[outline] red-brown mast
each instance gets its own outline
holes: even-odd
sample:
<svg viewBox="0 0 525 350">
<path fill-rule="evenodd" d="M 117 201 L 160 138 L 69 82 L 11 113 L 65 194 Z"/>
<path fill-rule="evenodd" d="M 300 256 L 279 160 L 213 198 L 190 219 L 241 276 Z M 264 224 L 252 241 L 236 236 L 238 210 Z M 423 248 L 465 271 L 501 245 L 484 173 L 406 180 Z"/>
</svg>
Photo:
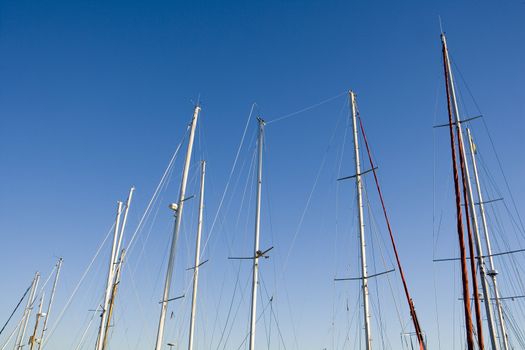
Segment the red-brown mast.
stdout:
<svg viewBox="0 0 525 350">
<path fill-rule="evenodd" d="M 443 43 L 443 58 L 448 111 L 449 119 L 449 131 L 453 170 L 455 193 L 455 197 L 457 225 L 461 262 L 461 267 L 463 290 L 463 295 L 464 309 L 466 328 L 466 337 L 468 350 L 474 350 L 473 324 L 471 315 L 470 302 L 469 287 L 465 245 L 464 238 L 464 232 L 462 219 L 461 198 L 461 191 L 459 185 L 459 177 L 457 165 L 455 139 L 453 128 L 453 122 L 450 97 L 450 89 L 448 75 L 448 59 L 445 46 Z"/>
</svg>

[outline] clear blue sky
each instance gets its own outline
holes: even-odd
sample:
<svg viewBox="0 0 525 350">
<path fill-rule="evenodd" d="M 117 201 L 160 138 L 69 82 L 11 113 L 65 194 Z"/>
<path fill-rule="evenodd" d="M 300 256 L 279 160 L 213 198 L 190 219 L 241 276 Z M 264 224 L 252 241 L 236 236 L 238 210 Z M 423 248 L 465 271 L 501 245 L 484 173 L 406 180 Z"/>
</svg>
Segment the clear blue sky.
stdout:
<svg viewBox="0 0 525 350">
<path fill-rule="evenodd" d="M 124 199 L 130 184 L 138 187 L 127 234 L 131 234 L 187 124 L 198 96 L 204 109 L 194 159 L 208 158 L 207 236 L 253 101 L 258 105 L 257 112 L 268 120 L 299 110 L 354 88 L 372 145 L 413 296 L 432 348 L 460 348 L 461 325 L 457 268 L 432 265 L 433 254 L 447 257 L 456 253 L 447 134 L 433 131 L 432 125 L 446 120 L 438 16 L 442 17 L 453 58 L 481 108 L 521 212 L 525 193 L 523 156 L 525 123 L 525 4 L 522 0 L 492 1 L 391 2 L 341 1 L 188 1 L 0 1 L 0 236 L 1 322 L 8 316 L 36 269 L 46 276 L 59 255 L 65 258 L 63 274 L 55 311 L 61 309 L 111 224 L 117 199 Z M 275 310 L 287 349 L 341 348 L 347 328 L 354 343 L 357 329 L 354 320 L 357 284 L 333 284 L 332 277 L 356 272 L 357 252 L 352 185 L 334 187 L 343 136 L 345 96 L 318 107 L 267 127 L 267 138 L 262 246 L 276 246 L 271 259 L 263 263 L 262 273 L 275 300 Z M 240 206 L 249 164 L 256 125 L 252 121 L 233 184 L 205 255 L 210 261 L 202 271 L 202 302 L 197 327 L 199 348 L 217 347 L 237 275 L 241 285 L 232 304 L 240 307 L 225 349 L 236 349 L 243 341 L 249 313 L 244 287 L 249 278 L 248 266 L 225 260 L 228 255 L 248 255 L 252 247 L 252 207 Z M 129 260 L 134 273 L 125 274 L 113 341 L 113 349 L 142 349 L 153 346 L 166 250 L 172 220 L 165 206 L 177 196 L 181 165 L 178 158 L 171 183 L 159 204 L 158 218 L 145 244 L 146 229 Z M 100 257 L 52 339 L 51 350 L 75 347 L 103 288 L 106 255 Z M 184 289 L 191 277 L 183 270 L 191 264 L 196 210 L 194 202 L 188 206 L 187 224 L 180 248 L 174 294 Z M 387 301 L 383 306 L 392 349 L 399 349 L 399 328 L 386 279 L 377 281 Z M 168 321 L 168 338 L 184 346 L 187 329 L 187 300 L 174 307 L 175 316 Z M 294 245 L 292 241 L 324 155 L 327 159 Z M 492 151 L 482 123 L 472 125 L 480 136 L 479 145 L 489 156 Z M 439 241 L 433 244 L 434 218 L 445 212 Z M 352 173 L 351 147 L 346 143 L 342 172 Z M 464 116 L 477 113 L 463 84 Z M 266 346 L 268 319 L 260 321 L 258 343 Z M 283 348 L 273 321 L 271 349 Z M 397 298 L 404 323 L 409 319 L 401 294 Z M 487 156 L 487 167 L 494 166 L 495 179 L 501 182 L 494 157 Z M 438 291 L 440 334 L 436 325 L 435 285 Z M 85 348 L 92 346 L 96 325 L 92 325 Z M 197 192 L 194 167 L 189 192 Z M 334 215 L 335 193 L 339 193 L 339 213 Z M 379 349 L 381 338 L 376 325 L 374 342 Z M 254 196 L 251 182 L 248 190 L 247 201 Z M 333 147 L 326 150 L 335 127 Z M 379 234 L 388 250 L 384 228 Z M 372 317 L 379 318 L 376 305 Z"/>
</svg>

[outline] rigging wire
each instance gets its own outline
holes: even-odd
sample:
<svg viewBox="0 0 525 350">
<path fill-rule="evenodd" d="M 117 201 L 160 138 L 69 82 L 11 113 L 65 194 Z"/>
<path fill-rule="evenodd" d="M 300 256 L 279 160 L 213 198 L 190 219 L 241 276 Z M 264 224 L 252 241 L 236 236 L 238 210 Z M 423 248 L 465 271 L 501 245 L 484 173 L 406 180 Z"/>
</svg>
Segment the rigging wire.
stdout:
<svg viewBox="0 0 525 350">
<path fill-rule="evenodd" d="M 219 341 L 217 345 L 218 350 L 224 339 L 224 349 L 226 346 L 241 304 L 235 310 L 232 321 L 231 322 L 231 326 L 228 332 L 228 327 L 230 320 L 231 315 L 234 305 L 236 294 L 239 287 L 240 279 L 240 275 L 242 264 L 239 260 L 237 269 L 236 280 L 234 290 L 229 306 L 225 324 L 221 333 Z M 248 170 L 248 174 L 244 187 L 243 194 L 241 198 L 241 205 L 238 213 L 236 222 L 236 226 L 238 226 L 241 217 L 241 213 L 245 202 L 245 198 L 247 191 L 248 185 L 251 181 L 255 174 L 255 169 L 254 165 L 256 154 L 256 150 L 254 147 L 250 163 Z M 243 292 L 245 291 L 248 285 L 248 279 L 243 289 Z M 229 244 L 229 249 L 231 254 L 231 243 L 227 240 Z M 241 294 L 242 301 L 244 302 L 243 293 Z M 251 200 L 247 200 L 247 204 L 251 203 Z M 246 220 L 246 228 L 248 224 L 248 220 Z M 250 199 L 252 194 L 249 193 Z M 216 320 L 217 320 L 218 315 L 217 313 Z"/>
<path fill-rule="evenodd" d="M 432 177 L 433 187 L 432 199 L 433 205 L 432 217 L 433 249 L 433 259 L 435 259 L 435 255 L 440 232 L 443 214 L 441 213 L 436 233 L 436 166 L 439 148 L 436 145 L 436 133 L 433 131 L 433 179 Z M 438 349 L 441 350 L 441 332 L 439 324 L 439 314 L 437 290 L 436 268 L 434 264 L 433 265 L 434 302 L 436 319 L 437 333 Z M 441 83 L 437 80 L 435 97 L 434 116 L 434 125 L 437 125 L 437 119 L 439 100 L 440 95 L 439 94 Z M 451 179 L 450 175 L 447 179 Z"/>
<path fill-rule="evenodd" d="M 1 335 L 17 310 L 20 305 L 25 298 L 30 289 L 31 289 L 32 283 L 28 286 L 28 287 L 19 301 L 10 315 L 0 331 L 0 335 Z"/>
<path fill-rule="evenodd" d="M 14 335 L 15 334 L 22 323 L 23 322 L 23 318 L 21 318 L 14 329 L 13 330 L 10 334 L 6 341 L 0 350 L 4 350 L 11 340 Z"/>
<path fill-rule="evenodd" d="M 256 322 L 256 323 L 259 322 L 260 319 L 264 313 L 264 312 L 268 307 L 271 303 L 271 301 L 269 301 L 265 304 L 267 305 L 264 305 L 260 315 L 257 317 Z M 243 339 L 243 340 L 237 349 L 238 350 L 242 348 L 242 347 L 246 342 L 250 334 L 249 332 L 248 332 Z"/>
<path fill-rule="evenodd" d="M 187 125 L 185 132 L 182 138 L 171 157 L 166 168 L 149 201 L 132 236 L 125 249 L 127 252 L 127 257 L 129 260 L 129 256 L 135 246 L 137 235 L 141 232 L 147 219 L 150 216 L 151 210 L 156 203 L 159 197 L 159 194 L 167 187 L 167 183 L 171 177 L 173 169 L 173 166 L 180 150 L 186 138 L 191 125 Z M 136 293 L 136 287 L 132 277 L 132 284 L 135 289 L 135 295 L 139 303 L 139 308 L 142 315 L 144 314 L 140 300 L 140 299 Z M 139 255 L 138 262 L 142 257 L 145 243 L 143 243 L 142 249 Z M 95 257 L 93 259 L 89 267 L 92 265 L 96 257 L 100 251 L 101 246 Z M 48 339 L 56 327 L 56 324 L 48 336 Z M 75 294 L 81 282 L 79 282 L 74 292 Z M 151 227 L 148 233 L 148 238 L 151 231 Z M 81 280 L 82 281 L 87 271 L 87 269 Z M 68 304 L 71 302 L 72 298 L 69 299 Z M 104 241 L 108 238 L 110 231 Z M 134 272 L 130 269 L 131 275 Z M 155 214 L 159 212 L 157 207 L 157 211 Z M 59 317 L 60 317 L 64 314 L 62 313 Z"/>
<path fill-rule="evenodd" d="M 149 202 L 131 238 L 126 247 L 128 258 L 132 250 L 133 246 L 132 246 L 136 238 L 137 234 L 141 231 L 144 221 L 149 214 L 151 207 L 154 202 L 158 197 L 159 191 L 162 188 L 166 178 L 170 172 L 171 169 L 186 137 L 191 125 L 188 125 L 185 133 L 181 141 L 178 145 L 169 162 Z"/>
<path fill-rule="evenodd" d="M 335 186 L 336 186 L 334 199 L 335 203 L 335 230 L 334 247 L 333 245 L 334 253 L 334 266 L 333 268 L 335 272 L 334 279 L 332 283 L 332 290 L 333 294 L 332 301 L 332 322 L 331 326 L 332 336 L 332 349 L 335 349 L 335 336 L 336 302 L 336 283 L 335 279 L 337 275 L 338 249 L 339 225 L 339 203 L 340 187 L 340 183 L 341 182 L 337 181 Z M 350 126 L 349 118 L 345 118 L 346 123 L 344 128 L 343 139 L 341 145 L 340 153 L 339 157 L 339 162 L 336 173 L 338 179 L 342 177 L 342 167 L 348 131 Z M 347 105 L 345 100 L 343 109 Z"/>
<path fill-rule="evenodd" d="M 517 237 L 516 231 L 520 232 L 523 238 L 525 235 L 525 229 L 513 192 L 510 188 L 509 182 L 503 169 L 502 162 L 496 149 L 494 141 L 488 127 L 487 123 L 483 117 L 482 119 L 483 125 L 501 174 L 503 178 L 506 190 L 506 192 L 510 198 L 514 213 L 508 208 L 506 201 L 502 201 L 510 218 L 515 230 L 514 232 Z M 515 257 L 512 254 L 509 258 L 513 263 L 510 269 L 505 258 L 502 260 L 502 264 L 505 268 L 506 271 L 514 270 L 516 281 L 511 278 L 507 281 L 506 285 L 510 285 L 516 292 L 515 282 L 522 285 L 522 291 L 523 289 L 523 285 L 518 268 L 519 264 L 517 262 Z M 460 70 L 456 64 L 456 69 L 474 104 L 479 113 L 481 114 L 481 110 L 468 84 L 464 78 Z M 500 237 L 503 241 L 507 250 L 510 249 L 508 243 L 504 237 L 504 229 L 502 223 L 499 222 L 500 215 L 495 214 L 493 219 L 500 228 Z M 487 174 L 486 178 L 490 181 L 498 194 L 502 194 L 495 182 L 492 178 L 487 168 L 482 163 L 482 166 Z M 491 205 L 489 210 L 496 212 L 497 206 Z M 523 313 L 523 308 L 521 307 L 521 303 L 517 303 L 518 307 Z M 483 162 L 483 157 L 479 154 L 479 159 Z"/>
<path fill-rule="evenodd" d="M 317 187 L 318 182 L 323 169 L 326 162 L 327 158 L 329 152 L 332 147 L 333 142 L 341 120 L 341 116 L 346 102 L 345 103 L 339 114 L 339 118 L 337 121 L 328 145 L 325 151 L 312 186 L 307 199 L 302 213 L 296 229 L 292 238 L 292 242 L 288 251 L 285 258 L 282 270 L 283 276 L 292 250 L 294 246 L 298 235 L 302 228 L 303 223 L 310 205 L 313 195 Z"/>
<path fill-rule="evenodd" d="M 280 121 L 291 118 L 292 117 L 302 113 L 320 106 L 336 99 L 342 96 L 347 94 L 347 91 L 343 91 L 343 92 L 314 104 L 296 111 L 279 117 L 277 117 L 266 122 L 266 125 L 272 124 L 272 123 Z"/>
<path fill-rule="evenodd" d="M 407 283 L 405 279 L 402 267 L 398 253 L 386 208 L 382 193 L 380 187 L 377 175 L 364 129 L 362 119 L 358 113 L 361 132 L 366 148 L 370 165 L 371 166 L 374 179 L 382 207 L 386 223 L 389 233 L 397 264 L 402 280 L 404 289 L 409 307 L 416 334 L 421 349 L 424 349 L 424 343 L 422 331 L 420 327 L 416 312 L 411 298 L 408 289 Z"/>
<path fill-rule="evenodd" d="M 263 183 L 264 191 L 265 189 L 267 194 L 265 197 L 267 206 L 266 210 L 268 218 L 270 234 L 270 239 L 271 246 L 276 246 L 272 216 L 272 207 L 273 198 L 271 188 L 273 169 L 272 171 L 271 164 L 265 167 L 265 177 L 267 180 Z M 291 331 L 293 338 L 294 344 L 298 350 L 299 348 L 297 335 L 296 324 L 289 296 L 289 292 L 286 283 L 283 283 L 281 289 L 283 289 L 286 296 L 285 300 L 287 304 L 287 310 L 289 314 L 291 326 Z M 270 264 L 273 268 L 273 276 L 274 290 L 278 284 L 277 262 L 282 260 L 282 256 L 278 248 L 273 254 L 276 256 L 275 263 Z M 264 143 L 266 153 L 268 152 L 271 144 L 270 139 L 265 134 L 267 142 Z M 275 312 L 272 304 L 270 308 L 272 313 L 274 314 L 274 318 L 277 318 L 277 313 Z M 270 298 L 269 294 L 266 290 L 267 297 Z M 273 319 L 270 316 L 270 325 Z M 283 340 L 283 346 L 286 347 Z"/>
<path fill-rule="evenodd" d="M 208 233 L 208 236 L 203 246 L 202 253 L 203 255 L 206 250 L 209 241 L 211 237 L 220 212 L 226 195 L 227 194 L 232 177 L 236 168 L 237 163 L 244 141 L 252 116 L 256 103 L 253 103 L 250 110 L 241 139 L 240 144 L 239 144 L 229 176 L 215 215 L 212 224 Z"/>
<path fill-rule="evenodd" d="M 481 118 L 483 124 L 488 137 L 496 159 L 498 164 L 499 169 L 502 175 L 507 191 L 511 199 L 513 206 L 521 227 L 522 231 L 525 231 L 525 226 L 520 215 L 518 210 L 517 205 L 512 192 L 506 175 L 503 169 L 503 165 L 496 149 L 494 141 L 489 130 L 488 126 L 483 118 Z M 479 106 L 469 86 L 463 76 L 458 66 L 454 63 L 455 68 L 458 73 L 470 96 L 479 114 L 482 114 Z"/>
<path fill-rule="evenodd" d="M 95 254 L 85 270 L 82 275 L 79 281 L 75 287 L 72 293 L 68 299 L 65 305 L 59 314 L 53 326 L 48 333 L 47 337 L 42 344 L 42 350 L 48 344 L 49 340 L 54 333 L 60 322 L 64 314 L 70 305 L 77 292 L 96 259 L 100 253 L 105 243 L 109 237 L 115 225 L 113 222 L 105 237 L 99 246 Z"/>
<path fill-rule="evenodd" d="M 302 226 L 318 183 L 323 169 L 327 159 L 327 156 L 332 146 L 341 118 L 342 112 L 347 103 L 344 103 L 339 114 L 339 118 L 337 122 L 333 132 L 328 146 L 323 155 L 323 160 L 322 158 L 321 164 L 318 170 L 312 187 L 297 227 L 294 233 L 291 244 L 284 260 L 283 266 L 281 270 L 281 276 L 280 280 L 284 279 L 284 273 L 286 269 L 289 259 L 290 255 Z M 288 117 L 287 118 L 298 114 L 328 102 L 334 99 L 343 95 L 343 93 L 323 101 L 322 102 L 300 110 L 284 117 Z M 297 347 L 299 349 L 296 334 L 295 327 L 293 331 L 295 342 Z M 284 119 L 283 117 L 272 120 L 275 121 Z M 289 306 L 290 308 L 289 297 L 288 299 Z M 276 283 L 276 289 L 278 283 Z M 285 290 L 287 292 L 286 287 Z"/>
<path fill-rule="evenodd" d="M 273 310 L 273 301 L 275 300 L 273 294 L 272 296 L 268 293 L 268 289 L 266 287 L 262 273 L 260 277 L 261 285 L 267 297 L 271 304 L 270 307 L 270 317 L 273 315 L 280 339 L 284 348 L 285 350 L 286 348 L 286 344 L 280 328 L 278 320 Z"/>
<path fill-rule="evenodd" d="M 33 281 L 26 290 L 21 298 L 10 315 L 0 331 L 0 335 L 1 335 L 14 315 L 24 299 L 31 288 Z M 34 299 L 30 306 L 30 308 L 32 308 L 34 303 L 42 293 L 46 286 L 56 267 L 56 265 L 55 265 L 50 273 L 48 277 L 41 287 L 40 289 L 40 293 L 36 293 L 34 297 Z M 10 335 L 8 341 L 9 342 L 12 336 L 13 335 Z"/>
<path fill-rule="evenodd" d="M 85 338 L 91 326 L 96 314 L 97 314 L 98 309 L 92 312 L 92 315 L 88 324 L 82 335 L 80 340 L 75 348 L 75 350 L 79 350 L 82 346 Z M 100 304 L 102 301 L 102 299 L 100 299 Z"/>
</svg>

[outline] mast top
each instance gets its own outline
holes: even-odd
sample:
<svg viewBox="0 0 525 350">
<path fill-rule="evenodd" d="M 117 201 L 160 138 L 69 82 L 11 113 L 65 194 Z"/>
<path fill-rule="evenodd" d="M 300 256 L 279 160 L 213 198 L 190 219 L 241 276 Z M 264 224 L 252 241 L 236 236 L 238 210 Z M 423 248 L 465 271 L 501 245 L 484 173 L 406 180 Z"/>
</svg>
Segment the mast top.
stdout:
<svg viewBox="0 0 525 350">
<path fill-rule="evenodd" d="M 256 118 L 259 123 L 260 124 L 264 126 L 265 124 L 266 126 L 266 121 L 263 119 L 261 119 L 263 118 L 259 116 Z"/>
<path fill-rule="evenodd" d="M 448 50 L 447 45 L 445 32 L 441 31 L 441 32 L 440 36 L 442 43 L 447 50 Z"/>
</svg>

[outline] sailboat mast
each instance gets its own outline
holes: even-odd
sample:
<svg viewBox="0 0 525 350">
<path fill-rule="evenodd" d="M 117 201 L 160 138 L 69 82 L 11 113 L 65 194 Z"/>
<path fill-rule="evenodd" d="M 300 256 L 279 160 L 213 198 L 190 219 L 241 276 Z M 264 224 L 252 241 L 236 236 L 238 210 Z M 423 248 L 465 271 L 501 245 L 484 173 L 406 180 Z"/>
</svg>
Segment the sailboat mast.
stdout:
<svg viewBox="0 0 525 350">
<path fill-rule="evenodd" d="M 104 302 L 102 310 L 101 318 L 97 340 L 96 346 L 96 350 L 101 350 L 103 347 L 105 337 L 104 334 L 106 329 L 107 313 L 110 300 L 111 292 L 113 284 L 116 249 L 120 232 L 120 225 L 123 202 L 117 200 L 117 212 L 115 220 L 113 241 L 111 253 L 109 261 L 109 266 L 105 293 L 104 298 Z"/>
<path fill-rule="evenodd" d="M 477 190 L 479 207 L 481 215 L 485 241 L 486 241 L 488 259 L 490 269 L 487 274 L 491 277 L 493 284 L 493 289 L 499 321 L 502 342 L 504 350 L 508 350 L 509 348 L 505 322 L 503 315 L 502 305 L 501 304 L 499 290 L 497 284 L 497 271 L 494 264 L 491 245 L 484 205 L 478 173 L 475 146 L 470 130 L 467 127 L 467 133 L 469 141 L 469 145 L 476 185 Z M 490 304 L 490 299 L 486 299 L 485 302 Z"/>
<path fill-rule="evenodd" d="M 470 304 L 470 298 L 468 278 L 466 251 L 464 239 L 464 231 L 462 218 L 461 197 L 461 191 L 459 185 L 459 175 L 457 165 L 455 138 L 453 130 L 453 116 L 450 93 L 454 91 L 449 80 L 449 70 L 448 53 L 444 33 L 441 36 L 443 47 L 443 59 L 445 74 L 445 80 L 447 99 L 447 104 L 449 119 L 449 126 L 450 142 L 454 182 L 456 214 L 456 218 L 458 238 L 459 242 L 462 280 L 464 313 L 466 326 L 466 338 L 468 350 L 474 350 L 474 344 L 473 325 Z"/>
<path fill-rule="evenodd" d="M 200 264 L 200 250 L 202 230 L 203 221 L 204 199 L 205 174 L 206 170 L 206 162 L 202 160 L 201 165 L 201 174 L 200 191 L 199 206 L 198 221 L 196 243 L 195 258 L 193 270 L 193 284 L 192 301 L 190 322 L 189 335 L 188 350 L 193 350 L 194 329 L 195 325 L 196 308 L 196 304 L 198 281 L 198 276 Z"/>
<path fill-rule="evenodd" d="M 120 282 L 120 278 L 122 270 L 123 263 L 126 251 L 123 249 L 119 257 L 119 261 L 115 264 L 115 274 L 113 283 L 111 291 L 111 296 L 110 301 L 108 306 L 108 310 L 106 313 L 106 319 L 107 317 L 106 324 L 104 334 L 103 344 L 102 349 L 106 349 L 107 344 L 108 340 L 108 334 L 111 320 L 113 313 L 116 295 Z"/>
<path fill-rule="evenodd" d="M 366 250 L 364 226 L 362 191 L 361 171 L 358 139 L 357 116 L 356 96 L 354 92 L 350 90 L 349 94 L 351 105 L 352 119 L 354 142 L 355 164 L 355 173 L 357 196 L 358 217 L 359 221 L 359 228 L 361 260 L 361 275 L 362 287 L 363 305 L 364 319 L 366 350 L 372 350 L 370 323 L 369 301 L 368 282 L 368 277 L 366 259 Z"/>
<path fill-rule="evenodd" d="M 454 108 L 456 126 L 460 151 L 460 161 L 462 169 L 463 179 L 466 184 L 465 202 L 468 206 L 468 210 L 472 219 L 473 229 L 475 237 L 477 259 L 483 295 L 485 301 L 485 306 L 490 337 L 493 350 L 499 350 L 496 334 L 496 326 L 495 328 L 492 306 L 488 283 L 486 276 L 486 268 L 481 240 L 480 236 L 478 220 L 475 207 L 469 168 L 467 161 L 463 135 L 461 119 L 460 117 L 455 94 L 454 83 L 446 46 L 446 39 L 444 39 L 444 44 L 447 51 L 447 59 L 449 80 L 451 85 L 451 97 Z M 483 349 L 483 341 L 481 319 L 479 307 L 479 298 L 476 286 L 477 279 L 473 277 L 476 305 L 476 311 L 478 323 L 478 341 Z M 472 259 L 470 264 L 474 264 L 474 259 Z M 467 215 L 467 225 L 469 223 Z"/>
<path fill-rule="evenodd" d="M 43 291 L 40 299 L 38 311 L 36 315 L 35 325 L 34 328 L 33 333 L 30 337 L 29 343 L 30 345 L 30 350 L 32 350 L 36 341 L 37 341 L 36 336 L 38 328 L 40 318 L 42 317 L 42 310 L 45 294 Z"/>
<path fill-rule="evenodd" d="M 261 253 L 259 248 L 260 228 L 261 206 L 262 178 L 263 145 L 264 141 L 264 131 L 265 121 L 259 117 L 257 118 L 259 127 L 258 132 L 258 155 L 257 178 L 256 208 L 255 219 L 255 229 L 254 250 L 253 265 L 252 288 L 252 297 L 250 321 L 250 329 L 249 350 L 255 350 L 256 313 L 258 280 L 259 258 Z"/>
<path fill-rule="evenodd" d="M 54 299 L 55 294 L 57 286 L 59 276 L 62 265 L 63 260 L 64 259 L 60 258 L 59 259 L 56 266 L 56 272 L 50 297 L 45 317 L 43 322 L 43 326 L 39 342 L 38 343 L 38 350 L 40 350 L 44 341 L 44 336 L 47 329 L 47 323 Z"/>
<path fill-rule="evenodd" d="M 118 256 L 119 253 L 121 253 L 121 246 L 123 238 L 124 231 L 126 226 L 128 215 L 129 210 L 134 191 L 135 191 L 135 187 L 133 185 L 130 189 L 127 200 L 125 205 L 125 209 L 121 227 L 119 235 L 118 242 L 115 252 L 116 255 L 113 262 L 117 263 L 120 259 Z"/>
<path fill-rule="evenodd" d="M 131 186 L 125 206 L 124 214 L 122 218 L 122 222 L 119 226 L 116 239 L 116 245 L 112 251 L 112 256 L 111 260 L 113 261 L 111 275 L 111 282 L 108 303 L 103 312 L 104 321 L 100 322 L 104 324 L 104 329 L 101 333 L 102 339 L 100 347 L 101 350 L 106 349 L 108 337 L 108 333 L 112 316 L 116 294 L 121 272 L 123 261 L 123 255 L 125 254 L 125 250 L 120 251 L 126 224 L 132 198 L 135 187 Z M 119 217 L 119 223 L 121 221 Z"/>
<path fill-rule="evenodd" d="M 36 298 L 38 284 L 39 282 L 40 276 L 39 272 L 36 272 L 31 288 L 31 289 L 27 304 L 23 314 L 22 320 L 20 324 L 17 335 L 14 349 L 17 350 L 22 349 L 25 344 L 22 344 L 24 339 L 27 326 L 35 298 Z"/>
<path fill-rule="evenodd" d="M 175 210 L 175 220 L 167 269 L 163 294 L 161 302 L 162 303 L 156 340 L 155 350 L 160 350 L 162 346 L 165 322 L 168 304 L 175 259 L 176 249 L 181 223 L 184 204 L 188 176 L 192 153 L 196 127 L 199 114 L 201 108 L 196 105 L 192 118 L 187 150 L 186 155 L 181 183 L 178 203 L 171 208 Z"/>
</svg>

